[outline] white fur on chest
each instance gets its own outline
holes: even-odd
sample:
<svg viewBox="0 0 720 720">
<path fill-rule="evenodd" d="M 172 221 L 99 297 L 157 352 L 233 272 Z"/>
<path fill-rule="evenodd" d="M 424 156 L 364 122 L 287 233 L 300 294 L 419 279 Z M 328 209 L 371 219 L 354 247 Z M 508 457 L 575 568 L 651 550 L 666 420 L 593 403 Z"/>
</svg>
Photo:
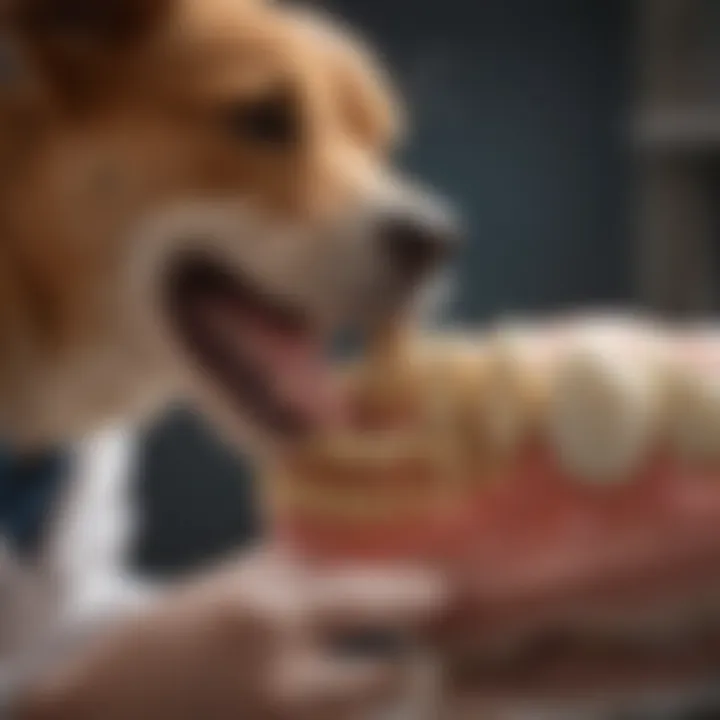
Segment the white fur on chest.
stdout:
<svg viewBox="0 0 720 720">
<path fill-rule="evenodd" d="M 132 497 L 132 481 L 135 469 L 136 441 L 134 430 L 112 428 L 97 433 L 77 446 L 71 472 L 62 494 L 53 511 L 47 539 L 38 556 L 23 564 L 8 551 L 0 556 L 0 667 L 11 665 L 24 653 L 64 633 L 82 633 L 84 628 L 138 600 L 141 592 L 129 573 L 127 552 L 134 532 L 137 517 Z"/>
</svg>

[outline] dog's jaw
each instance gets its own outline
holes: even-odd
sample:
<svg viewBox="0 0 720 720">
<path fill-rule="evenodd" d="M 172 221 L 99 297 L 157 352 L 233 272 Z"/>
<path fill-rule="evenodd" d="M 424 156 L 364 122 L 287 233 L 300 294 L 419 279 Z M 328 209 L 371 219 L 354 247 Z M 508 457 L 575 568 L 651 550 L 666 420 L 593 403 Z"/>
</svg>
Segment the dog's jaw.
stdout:
<svg viewBox="0 0 720 720">
<path fill-rule="evenodd" d="M 143 422 L 156 416 L 175 398 L 183 397 L 183 378 L 177 370 L 139 341 L 137 334 L 118 321 L 119 315 L 107 319 L 114 332 L 103 331 L 88 337 L 86 343 L 73 344 L 59 353 L 48 356 L 27 335 L 3 333 L 3 337 L 26 346 L 17 362 L 5 366 L 0 385 L 0 433 L 4 440 L 20 448 L 32 449 L 73 442 L 107 424 Z"/>
<path fill-rule="evenodd" d="M 137 250 L 129 267 L 129 315 L 142 336 L 142 343 L 181 375 L 183 389 L 235 437 L 258 446 L 281 439 L 287 432 L 262 424 L 254 407 L 239 407 L 233 400 L 234 391 L 221 382 L 208 365 L 199 364 L 184 332 L 178 332 L 176 309 L 167 305 L 168 277 L 177 265 L 190 259 L 206 261 L 231 278 L 235 277 L 281 306 L 285 317 L 289 311 L 302 324 L 300 336 L 296 322 L 284 342 L 288 355 L 296 355 L 294 369 L 277 357 L 284 369 L 269 370 L 274 362 L 267 356 L 258 383 L 285 388 L 277 411 L 285 411 L 301 402 L 303 417 L 285 418 L 294 425 L 298 421 L 306 433 L 313 424 L 338 421 L 340 399 L 333 397 L 329 358 L 319 357 L 327 352 L 333 332 L 348 323 L 369 327 L 381 317 L 400 311 L 423 284 L 412 285 L 397 293 L 373 260 L 371 227 L 353 212 L 344 221 L 312 231 L 271 218 L 251 206 L 249 202 L 202 200 L 169 207 L 148 217 L 132 241 Z M 239 341 L 248 334 L 232 319 L 244 310 L 236 306 L 221 312 L 227 322 L 221 336 L 234 333 Z M 251 355 L 262 354 L 263 340 L 256 325 Z M 273 347 L 281 339 L 276 330 L 271 330 Z M 327 386 L 317 373 L 327 374 Z M 304 400 L 289 388 L 294 385 Z"/>
</svg>

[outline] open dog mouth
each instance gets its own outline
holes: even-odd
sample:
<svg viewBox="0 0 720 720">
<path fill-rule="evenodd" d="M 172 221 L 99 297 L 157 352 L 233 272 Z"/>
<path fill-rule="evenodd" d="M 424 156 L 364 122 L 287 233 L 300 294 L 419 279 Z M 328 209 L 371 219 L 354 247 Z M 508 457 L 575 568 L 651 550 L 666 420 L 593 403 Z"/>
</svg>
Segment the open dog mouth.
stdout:
<svg viewBox="0 0 720 720">
<path fill-rule="evenodd" d="M 238 413 L 248 417 L 264 431 L 287 438 L 306 435 L 327 423 L 336 423 L 339 406 L 332 385 L 332 376 L 325 341 L 310 319 L 291 298 L 280 298 L 263 291 L 247 277 L 207 254 L 191 253 L 176 258 L 170 263 L 165 289 L 166 310 L 175 336 L 194 363 Z"/>
</svg>

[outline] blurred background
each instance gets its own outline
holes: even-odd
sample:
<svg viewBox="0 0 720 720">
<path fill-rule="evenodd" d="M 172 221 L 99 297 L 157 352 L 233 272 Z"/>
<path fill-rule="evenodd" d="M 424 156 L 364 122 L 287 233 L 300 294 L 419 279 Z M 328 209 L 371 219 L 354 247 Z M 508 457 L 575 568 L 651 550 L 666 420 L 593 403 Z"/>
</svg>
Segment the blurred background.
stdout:
<svg viewBox="0 0 720 720">
<path fill-rule="evenodd" d="M 324 4 L 358 26 L 382 52 L 410 106 L 413 128 L 402 162 L 457 201 L 467 216 L 472 238 L 459 265 L 458 296 L 450 311 L 457 318 L 480 322 L 514 311 L 547 311 L 576 306 L 643 306 L 671 315 L 694 316 L 712 313 L 720 300 L 715 250 L 720 239 L 720 163 L 714 162 L 720 148 L 720 0 L 445 0 L 425 3 L 414 0 L 336 0 Z M 143 470 L 138 487 L 147 523 L 136 554 L 139 566 L 154 573 L 170 574 L 187 569 L 259 533 L 251 474 L 241 460 L 230 454 L 192 414 L 179 409 L 152 432 L 145 445 Z"/>
</svg>

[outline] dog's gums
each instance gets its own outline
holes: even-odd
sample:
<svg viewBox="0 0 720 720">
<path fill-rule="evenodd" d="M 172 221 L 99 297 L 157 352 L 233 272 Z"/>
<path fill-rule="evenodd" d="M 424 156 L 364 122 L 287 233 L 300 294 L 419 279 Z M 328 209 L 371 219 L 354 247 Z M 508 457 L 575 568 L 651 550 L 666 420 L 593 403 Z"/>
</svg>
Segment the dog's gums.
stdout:
<svg viewBox="0 0 720 720">
<path fill-rule="evenodd" d="M 499 333 L 483 340 L 469 336 L 407 339 L 348 370 L 347 379 L 353 426 L 291 450 L 280 464 L 267 469 L 279 534 L 318 559 L 359 558 L 414 558 L 437 563 L 459 576 L 468 593 L 453 645 L 458 683 L 467 682 L 489 700 L 496 693 L 512 697 L 664 688 L 686 688 L 685 683 L 710 681 L 720 664 L 720 589 L 715 572 L 720 560 L 720 425 L 712 377 L 720 357 L 720 344 L 712 334 L 676 334 L 648 324 L 585 319 Z"/>
<path fill-rule="evenodd" d="M 174 259 L 167 274 L 166 310 L 176 334 L 199 372 L 205 373 L 227 400 L 240 412 L 249 414 L 262 429 L 286 439 L 315 430 L 336 420 L 336 407 L 331 374 L 322 336 L 292 300 L 273 298 L 261 291 L 239 272 L 232 271 L 206 254 L 188 254 Z"/>
</svg>

